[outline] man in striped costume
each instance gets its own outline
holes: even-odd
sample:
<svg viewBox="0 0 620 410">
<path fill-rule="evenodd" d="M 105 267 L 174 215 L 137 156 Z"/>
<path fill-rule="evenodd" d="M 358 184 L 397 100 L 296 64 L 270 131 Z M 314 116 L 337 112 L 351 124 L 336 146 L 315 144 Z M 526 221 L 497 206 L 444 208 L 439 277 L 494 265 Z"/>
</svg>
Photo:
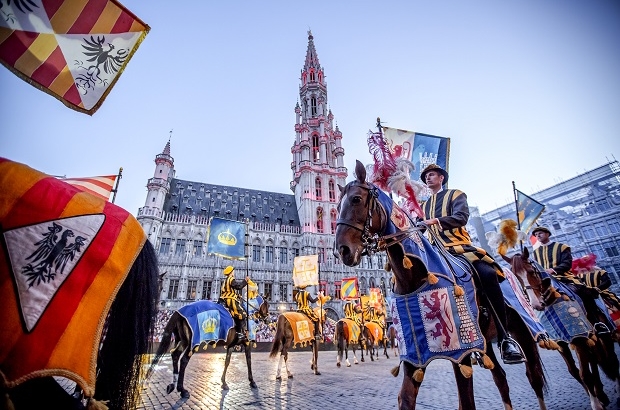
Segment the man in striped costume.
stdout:
<svg viewBox="0 0 620 410">
<path fill-rule="evenodd" d="M 556 242 L 550 240 L 551 232 L 548 228 L 540 226 L 535 228 L 532 233 L 541 245 L 533 253 L 534 258 L 545 270 L 549 274 L 559 281 L 564 283 L 575 292 L 582 299 L 586 312 L 588 318 L 594 326 L 594 329 L 597 334 L 605 334 L 610 332 L 608 326 L 598 320 L 598 313 L 599 309 L 596 304 L 595 299 L 599 297 L 598 290 L 582 283 L 574 274 L 571 270 L 573 261 L 571 249 L 567 244 Z"/>
<path fill-rule="evenodd" d="M 315 313 L 310 304 L 318 301 L 320 299 L 317 297 L 313 297 L 305 288 L 305 286 L 299 286 L 295 298 L 298 306 L 296 311 L 307 316 L 313 323 L 315 327 L 315 336 L 319 336 L 321 332 L 319 330 L 319 317 Z"/>
<path fill-rule="evenodd" d="M 424 169 L 421 174 L 421 179 L 433 193 L 423 205 L 425 217 L 424 222 L 438 240 L 437 246 L 442 246 L 451 253 L 461 255 L 469 260 L 477 272 L 474 278 L 477 287 L 482 288 L 490 304 L 490 310 L 499 326 L 496 326 L 498 334 L 498 343 L 502 359 L 507 364 L 521 363 L 525 361 L 522 351 L 518 343 L 507 334 L 507 320 L 505 303 L 499 283 L 504 277 L 502 269 L 484 249 L 474 247 L 466 227 L 469 216 L 467 197 L 465 193 L 456 189 L 444 189 L 443 185 L 448 181 L 448 173 L 437 165 L 431 164 Z"/>
<path fill-rule="evenodd" d="M 244 325 L 247 314 L 240 300 L 237 291 L 241 291 L 248 283 L 250 278 L 246 276 L 246 278 L 241 280 L 236 280 L 235 278 L 233 266 L 227 266 L 223 271 L 225 279 L 221 286 L 220 299 L 229 311 L 235 323 L 235 330 L 240 341 L 246 341 L 247 339 L 245 332 Z"/>
</svg>

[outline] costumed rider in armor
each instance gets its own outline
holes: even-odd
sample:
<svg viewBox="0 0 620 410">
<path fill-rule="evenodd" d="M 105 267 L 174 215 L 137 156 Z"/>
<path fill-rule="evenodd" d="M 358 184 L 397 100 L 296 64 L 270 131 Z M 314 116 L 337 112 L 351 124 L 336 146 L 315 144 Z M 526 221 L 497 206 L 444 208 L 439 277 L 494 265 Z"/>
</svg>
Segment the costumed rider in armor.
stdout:
<svg viewBox="0 0 620 410">
<path fill-rule="evenodd" d="M 352 320 L 362 329 L 361 315 L 358 313 L 361 313 L 361 306 L 350 301 L 346 302 L 343 308 L 345 318 Z"/>
<path fill-rule="evenodd" d="M 532 233 L 541 245 L 533 251 L 533 257 L 545 270 L 545 272 L 552 276 L 557 280 L 565 284 L 581 298 L 589 321 L 593 324 L 595 333 L 600 335 L 610 333 L 610 330 L 606 324 L 598 320 L 597 313 L 599 309 L 596 304 L 595 299 L 599 297 L 599 293 L 597 289 L 583 284 L 574 274 L 571 270 L 573 261 L 571 249 L 568 245 L 550 240 L 551 232 L 548 228 L 540 226 L 534 229 Z"/>
<path fill-rule="evenodd" d="M 436 164 L 431 164 L 422 171 L 420 178 L 428 187 L 432 193 L 422 206 L 425 216 L 424 223 L 435 235 L 430 237 L 432 243 L 435 236 L 440 243 L 435 245 L 443 246 L 450 253 L 464 256 L 473 266 L 478 275 L 473 274 L 475 284 L 483 290 L 490 304 L 490 310 L 499 326 L 496 326 L 498 334 L 498 344 L 502 359 L 507 364 L 523 363 L 525 359 L 521 348 L 517 342 L 507 334 L 507 318 L 504 298 L 498 281 L 505 279 L 502 269 L 492 257 L 483 249 L 473 246 L 466 225 L 470 215 L 466 193 L 456 189 L 443 189 L 449 178 L 448 173 Z"/>
<path fill-rule="evenodd" d="M 223 271 L 225 278 L 221 287 L 220 300 L 230 312 L 235 324 L 235 331 L 240 342 L 247 342 L 247 338 L 245 332 L 245 325 L 247 314 L 239 298 L 237 291 L 241 291 L 246 286 L 250 280 L 248 276 L 240 280 L 235 279 L 233 266 L 227 266 Z"/>
<path fill-rule="evenodd" d="M 306 286 L 297 286 L 297 292 L 295 296 L 295 299 L 297 303 L 297 312 L 305 314 L 313 323 L 315 328 L 315 338 L 319 338 L 321 333 L 320 330 L 319 317 L 315 313 L 310 304 L 318 301 L 320 297 L 314 297 L 306 290 Z M 319 292 L 319 295 L 322 296 L 322 292 Z"/>
</svg>

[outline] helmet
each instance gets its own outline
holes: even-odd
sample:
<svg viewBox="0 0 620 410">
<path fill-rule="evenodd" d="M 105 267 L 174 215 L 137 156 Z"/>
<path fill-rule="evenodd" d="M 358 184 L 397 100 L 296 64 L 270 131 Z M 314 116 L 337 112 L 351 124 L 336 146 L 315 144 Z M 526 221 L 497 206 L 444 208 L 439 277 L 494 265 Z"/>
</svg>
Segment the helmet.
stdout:
<svg viewBox="0 0 620 410">
<path fill-rule="evenodd" d="M 223 270 L 223 274 L 227 276 L 233 272 L 234 271 L 234 267 L 229 265 Z"/>
</svg>

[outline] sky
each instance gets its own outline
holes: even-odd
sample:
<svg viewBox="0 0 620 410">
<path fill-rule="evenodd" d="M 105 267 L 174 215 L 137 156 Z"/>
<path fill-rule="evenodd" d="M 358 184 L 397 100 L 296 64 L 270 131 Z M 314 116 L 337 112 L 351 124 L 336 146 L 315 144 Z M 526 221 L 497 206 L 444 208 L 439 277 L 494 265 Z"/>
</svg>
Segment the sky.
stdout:
<svg viewBox="0 0 620 410">
<path fill-rule="evenodd" d="M 123 4 L 152 28 L 99 110 L 92 116 L 75 112 L 0 66 L 0 155 L 53 175 L 80 177 L 114 174 L 124 169 L 115 203 L 135 214 L 146 203 L 146 181 L 154 175 L 154 159 L 169 141 L 178 179 L 291 194 L 290 187 L 295 111 L 310 29 L 327 82 L 328 104 L 343 135 L 344 159 L 351 181 L 356 160 L 371 163 L 366 138 L 379 116 L 385 126 L 450 138 L 449 185 L 467 193 L 470 204 L 485 212 L 513 202 L 512 184 L 529 195 L 620 157 L 620 3 L 614 0 L 396 1 L 187 1 L 183 2 L 124 0 Z"/>
</svg>

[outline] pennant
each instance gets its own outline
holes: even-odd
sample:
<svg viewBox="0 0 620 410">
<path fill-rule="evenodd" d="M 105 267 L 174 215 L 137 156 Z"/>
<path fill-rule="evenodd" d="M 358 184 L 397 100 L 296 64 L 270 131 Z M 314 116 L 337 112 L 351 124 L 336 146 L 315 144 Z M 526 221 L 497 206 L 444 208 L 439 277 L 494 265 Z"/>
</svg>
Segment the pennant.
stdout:
<svg viewBox="0 0 620 410">
<path fill-rule="evenodd" d="M 0 60 L 8 69 L 28 83 L 62 101 L 66 106 L 80 112 L 92 115 L 101 105 L 150 29 L 146 24 L 115 0 L 18 0 L 0 2 Z"/>
<path fill-rule="evenodd" d="M 517 197 L 517 214 L 519 219 L 520 229 L 527 234 L 534 223 L 545 209 L 545 206 L 527 195 L 516 189 Z"/>
<path fill-rule="evenodd" d="M 89 193 L 107 201 L 109 200 L 110 196 L 114 189 L 114 184 L 118 176 L 119 175 L 111 175 L 107 176 L 102 176 L 86 178 L 68 178 L 62 179 L 62 181 L 77 187 L 81 190 Z"/>
<path fill-rule="evenodd" d="M 297 287 L 304 287 L 317 285 L 319 284 L 318 271 L 318 255 L 305 255 L 303 256 L 298 256 L 294 258 L 293 277 L 294 285 Z"/>
<path fill-rule="evenodd" d="M 241 222 L 212 217 L 209 224 L 207 239 L 207 253 L 209 253 L 231 259 L 243 259 L 245 256 L 245 225 Z"/>
<path fill-rule="evenodd" d="M 42 173 L 21 164 L 0 157 L 0 239 L 7 252 L 0 252 L 0 310 L 2 314 L 2 325 L 0 329 L 0 373 L 10 387 L 30 378 L 42 376 L 63 376 L 79 383 L 87 396 L 92 396 L 95 386 L 98 348 L 110 305 L 147 238 L 139 222 L 130 214 L 119 207 L 73 188 L 56 178 Z"/>
<path fill-rule="evenodd" d="M 351 278 L 343 278 L 341 284 L 341 299 L 346 300 L 355 299 L 359 298 L 358 283 L 356 276 Z"/>
<path fill-rule="evenodd" d="M 369 291 L 369 306 L 370 306 L 376 309 L 381 309 L 383 306 L 383 302 L 382 293 L 380 288 L 370 288 Z"/>
</svg>

